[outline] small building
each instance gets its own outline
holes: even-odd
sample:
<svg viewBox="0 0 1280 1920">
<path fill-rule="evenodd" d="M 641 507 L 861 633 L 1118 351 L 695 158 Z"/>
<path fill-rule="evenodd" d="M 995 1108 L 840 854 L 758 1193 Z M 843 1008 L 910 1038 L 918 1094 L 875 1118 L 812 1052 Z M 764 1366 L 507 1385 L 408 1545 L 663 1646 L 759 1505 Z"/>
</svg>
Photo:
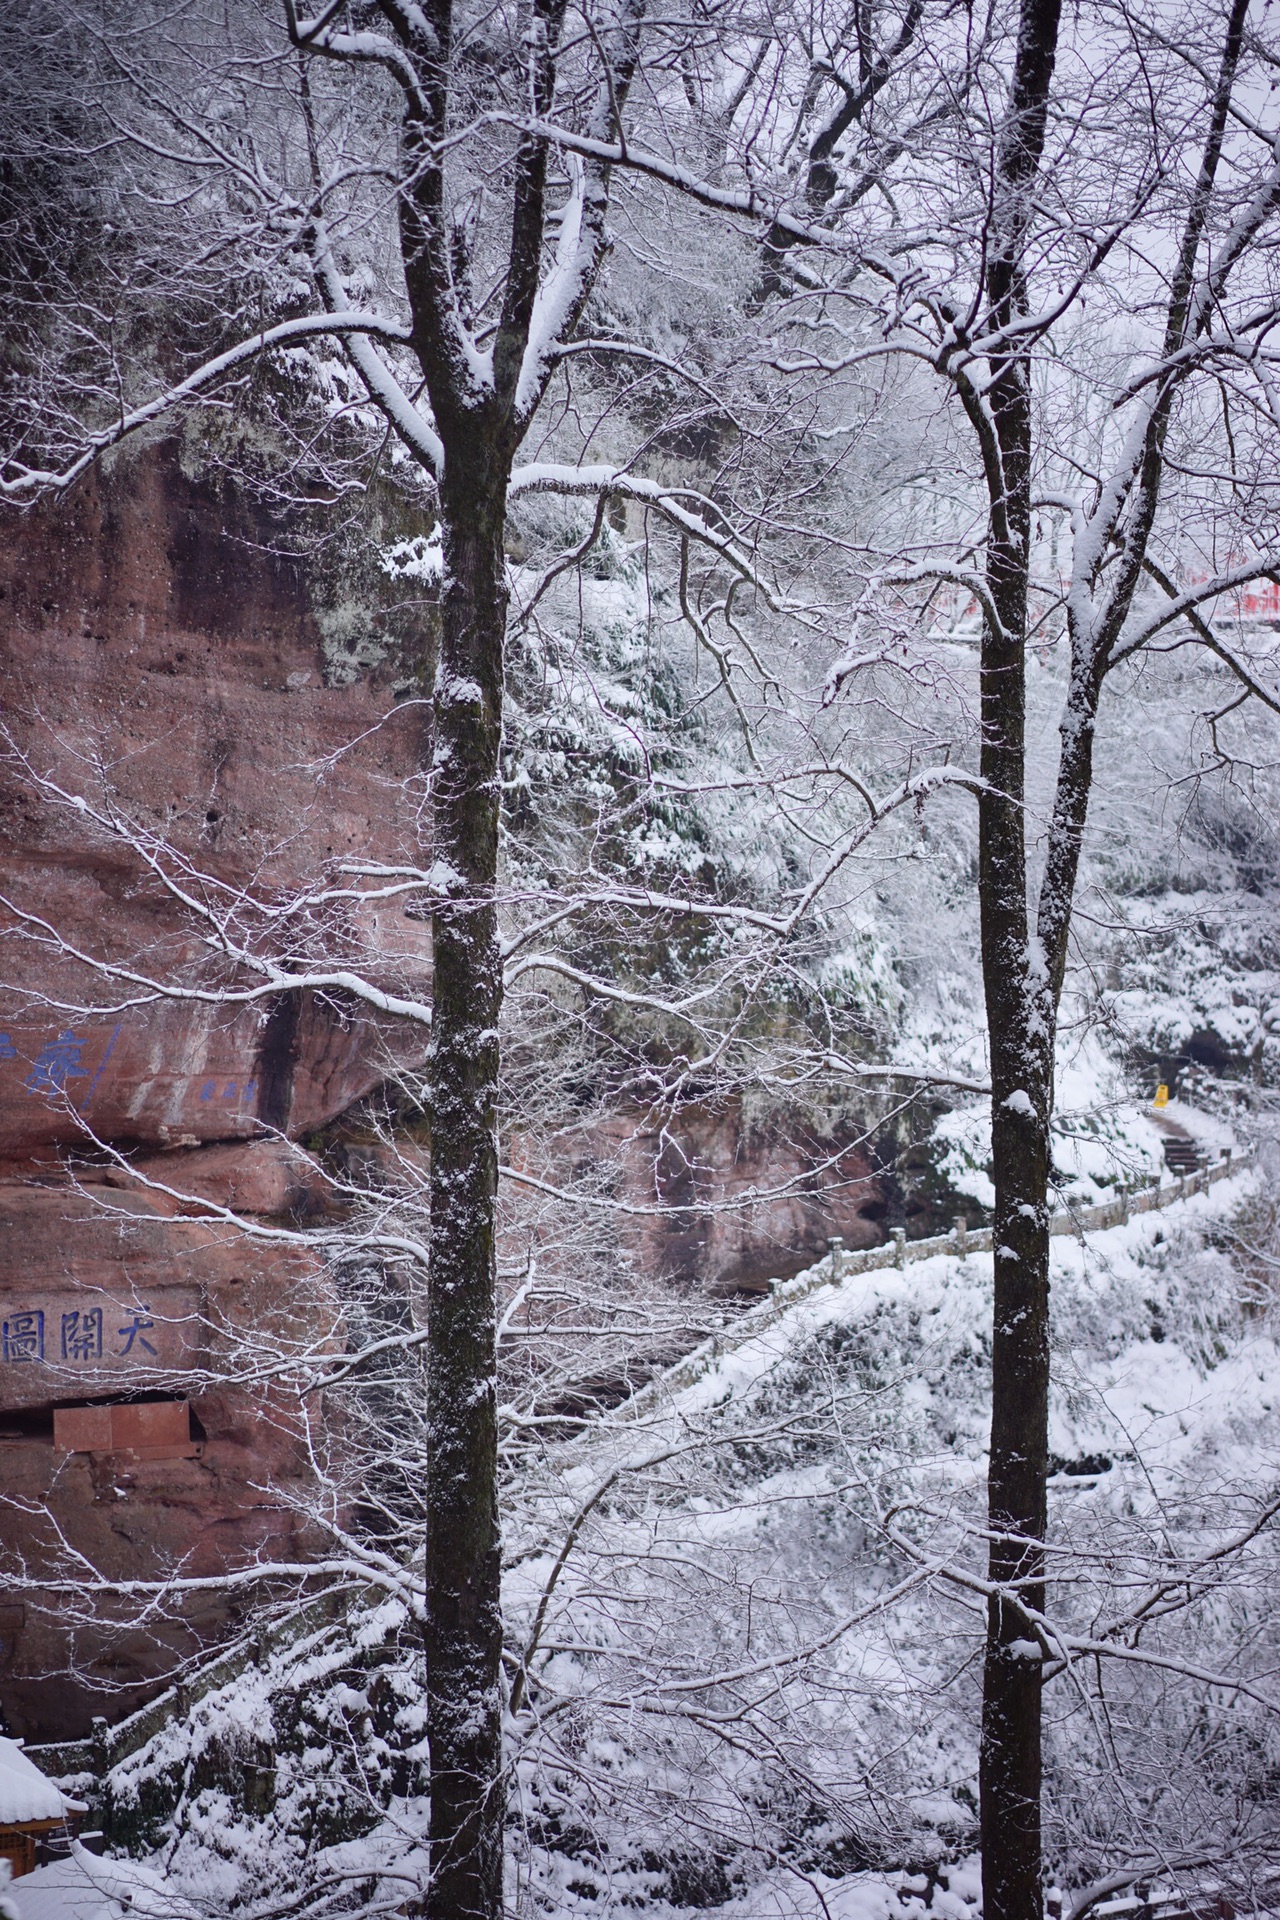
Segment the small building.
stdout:
<svg viewBox="0 0 1280 1920">
<path fill-rule="evenodd" d="M 28 1758 L 17 1741 L 0 1736 L 0 1859 L 8 1863 L 14 1879 L 35 1871 L 42 1842 L 55 1833 L 65 1832 L 85 1810 L 81 1804 L 70 1799 Z"/>
</svg>

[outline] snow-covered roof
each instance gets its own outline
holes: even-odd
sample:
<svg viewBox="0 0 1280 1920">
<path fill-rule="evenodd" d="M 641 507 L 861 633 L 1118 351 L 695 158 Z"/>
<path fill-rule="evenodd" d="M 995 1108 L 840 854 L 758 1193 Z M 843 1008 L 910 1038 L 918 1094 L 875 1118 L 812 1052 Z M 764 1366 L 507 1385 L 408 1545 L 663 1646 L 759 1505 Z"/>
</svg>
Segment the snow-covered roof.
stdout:
<svg viewBox="0 0 1280 1920">
<path fill-rule="evenodd" d="M 70 1853 L 0 1888 L 0 1917 L 4 1920 L 204 1920 L 205 1909 L 195 1906 L 167 1882 L 164 1874 L 140 1862 L 95 1856 L 74 1842 Z"/>
<path fill-rule="evenodd" d="M 26 1755 L 19 1744 L 8 1738 L 0 1737 L 0 1825 L 9 1826 L 33 1822 L 63 1820 L 71 1805 L 61 1791 L 36 1766 Z"/>
<path fill-rule="evenodd" d="M 126 1909 L 90 1876 L 79 1858 L 70 1857 L 53 1861 L 20 1879 L 4 1890 L 5 1903 L 20 1920 L 119 1920 Z"/>
</svg>

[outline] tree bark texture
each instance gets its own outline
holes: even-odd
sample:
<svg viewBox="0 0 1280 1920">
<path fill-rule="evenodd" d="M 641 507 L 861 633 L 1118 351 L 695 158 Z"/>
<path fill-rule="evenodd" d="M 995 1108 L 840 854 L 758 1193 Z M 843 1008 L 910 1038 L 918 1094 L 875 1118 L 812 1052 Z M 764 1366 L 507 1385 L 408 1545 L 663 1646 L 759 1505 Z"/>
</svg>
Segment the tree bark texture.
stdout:
<svg viewBox="0 0 1280 1920">
<path fill-rule="evenodd" d="M 993 1175 L 995 1188 L 991 1436 L 988 1485 L 989 1601 L 980 1756 L 980 1817 L 985 1920 L 1042 1920 L 1041 1666 L 1019 1601 L 1043 1610 L 1048 1454 L 1049 1335 L 1049 1124 L 1053 1094 L 1054 1004 L 1041 954 L 1030 936 L 1025 821 L 1026 641 L 1030 553 L 1033 424 L 1029 365 L 1022 351 L 993 357 L 987 398 L 991 492 L 987 571 L 992 613 L 985 623 L 980 666 L 983 792 L 978 806 L 981 949 L 991 1058 Z M 1031 195 L 1042 158 L 1061 0 L 1024 0 L 1006 121 L 999 147 L 992 225 L 988 327 L 1009 326 L 1027 309 L 1023 257 Z"/>
<path fill-rule="evenodd" d="M 436 916 L 432 1047 L 429 1070 L 431 1133 L 431 1258 L 427 1376 L 429 1436 L 425 1639 L 431 1768 L 430 1881 L 426 1910 L 432 1920 L 495 1920 L 502 1912 L 504 1797 L 502 1789 L 500 1551 L 497 1487 L 495 1277 L 496 1120 L 502 975 L 496 912 L 503 653 L 506 617 L 503 548 L 505 481 L 452 456 L 440 491 L 445 570 L 432 777 L 435 860 L 450 870 L 453 904 Z"/>
<path fill-rule="evenodd" d="M 993 1174 L 995 1183 L 992 1415 L 988 1492 L 990 1580 L 1038 1610 L 1043 1607 L 1047 1469 L 1049 1256 L 1047 1195 L 1053 1047 L 1050 1003 L 1037 978 L 1029 941 L 1022 777 L 1026 691 L 1020 646 L 1006 637 L 986 644 L 982 671 L 983 775 L 990 784 L 979 807 L 982 954 L 991 1057 Z M 1029 1632 L 1021 1611 L 998 1593 L 989 1604 L 980 1761 L 984 1910 L 989 1920 L 1039 1920 L 1041 1916 L 1041 1715 L 1039 1662 L 1021 1657 Z M 1014 611 L 1008 595 L 1003 617 Z"/>
</svg>

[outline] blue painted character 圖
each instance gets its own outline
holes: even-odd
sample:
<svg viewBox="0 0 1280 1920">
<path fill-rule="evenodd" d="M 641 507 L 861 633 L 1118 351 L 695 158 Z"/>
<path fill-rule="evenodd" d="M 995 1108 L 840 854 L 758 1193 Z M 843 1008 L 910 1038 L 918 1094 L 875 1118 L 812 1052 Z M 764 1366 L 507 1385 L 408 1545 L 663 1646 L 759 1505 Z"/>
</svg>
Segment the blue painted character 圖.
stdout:
<svg viewBox="0 0 1280 1920">
<path fill-rule="evenodd" d="M 145 1337 L 147 1331 L 155 1328 L 155 1321 L 142 1313 L 135 1313 L 128 1325 L 119 1328 L 118 1333 L 124 1341 L 120 1351 L 124 1356 L 133 1352 L 135 1344 L 154 1357 L 158 1357 L 157 1348 Z"/>
<path fill-rule="evenodd" d="M 0 1032 L 0 1061 L 5 1061 L 17 1058 L 17 1050 L 11 1036 L 6 1032 Z"/>
<path fill-rule="evenodd" d="M 65 1313 L 61 1316 L 61 1352 L 63 1360 L 86 1361 L 102 1359 L 103 1315 L 101 1308 Z"/>
<path fill-rule="evenodd" d="M 30 1093 L 65 1094 L 69 1080 L 88 1077 L 87 1070 L 80 1066 L 80 1058 L 88 1041 L 68 1030 L 44 1045 L 24 1083 Z"/>
<path fill-rule="evenodd" d="M 44 1311 L 37 1310 L 14 1313 L 4 1320 L 0 1341 L 0 1349 L 6 1362 L 23 1363 L 42 1361 L 44 1357 Z"/>
</svg>

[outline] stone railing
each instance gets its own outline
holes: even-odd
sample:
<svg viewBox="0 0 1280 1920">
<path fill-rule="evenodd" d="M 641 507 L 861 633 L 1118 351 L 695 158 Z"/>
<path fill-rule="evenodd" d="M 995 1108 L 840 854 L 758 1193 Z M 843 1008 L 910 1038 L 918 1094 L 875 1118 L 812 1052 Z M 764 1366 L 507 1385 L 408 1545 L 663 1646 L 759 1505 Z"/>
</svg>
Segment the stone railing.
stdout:
<svg viewBox="0 0 1280 1920">
<path fill-rule="evenodd" d="M 811 1292 L 855 1274 L 898 1268 L 939 1255 L 964 1256 L 993 1250 L 992 1228 L 969 1229 L 964 1217 L 958 1217 L 950 1233 L 909 1241 L 903 1228 L 892 1229 L 888 1243 L 857 1250 L 846 1249 L 840 1239 L 831 1239 L 829 1256 L 793 1279 L 776 1283 L 767 1298 L 744 1312 L 729 1327 L 704 1342 L 647 1383 L 608 1416 L 610 1423 L 621 1424 L 644 1417 L 664 1397 L 693 1384 L 716 1359 L 754 1337 Z M 1207 1189 L 1252 1163 L 1254 1151 L 1225 1148 L 1216 1162 L 1191 1173 L 1136 1189 L 1122 1188 L 1116 1199 L 1090 1207 L 1061 1209 L 1053 1214 L 1050 1224 L 1051 1235 L 1084 1234 L 1124 1225 L 1132 1216 L 1162 1209 Z"/>
<path fill-rule="evenodd" d="M 61 1787 L 90 1805 L 89 1826 L 104 1829 L 109 1844 L 116 1839 L 108 1778 L 111 1768 L 141 1749 L 173 1720 L 186 1720 L 196 1702 L 230 1684 L 251 1669 L 263 1670 L 272 1655 L 285 1648 L 295 1655 L 309 1636 L 317 1639 L 334 1626 L 336 1616 L 333 1602 L 322 1594 L 302 1608 L 297 1616 L 232 1644 L 186 1681 L 173 1685 L 120 1721 L 110 1725 L 103 1717 L 94 1720 L 92 1734 L 86 1739 L 23 1746 L 29 1757 Z"/>
</svg>

